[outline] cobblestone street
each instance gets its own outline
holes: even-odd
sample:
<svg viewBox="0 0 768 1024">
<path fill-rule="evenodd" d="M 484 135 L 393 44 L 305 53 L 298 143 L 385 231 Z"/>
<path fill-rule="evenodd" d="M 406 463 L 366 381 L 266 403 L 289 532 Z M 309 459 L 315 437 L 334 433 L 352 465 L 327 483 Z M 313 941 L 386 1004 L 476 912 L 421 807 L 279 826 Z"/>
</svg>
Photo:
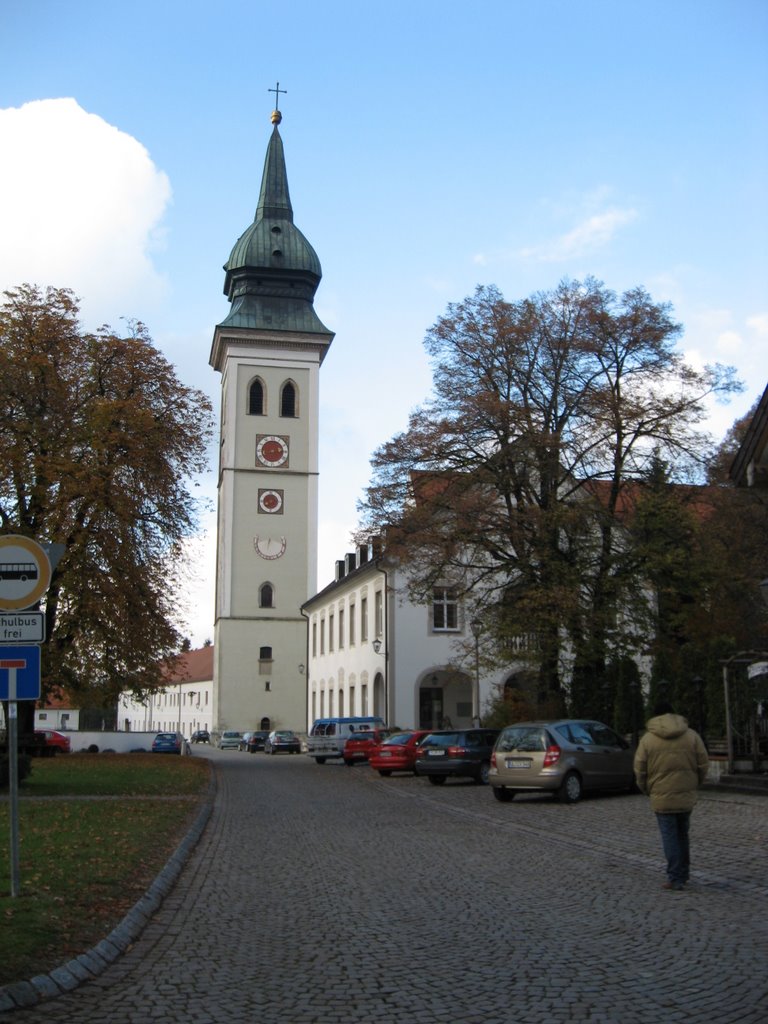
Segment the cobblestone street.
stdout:
<svg viewBox="0 0 768 1024">
<path fill-rule="evenodd" d="M 768 800 L 758 796 L 704 790 L 692 819 L 692 885 L 683 894 L 661 891 L 664 869 L 656 823 L 644 796 L 595 797 L 566 807 L 543 797 L 519 798 L 507 805 L 494 801 L 490 788 L 454 781 L 440 788 L 409 776 L 382 778 L 366 767 L 318 766 L 304 756 L 270 757 L 206 750 L 219 775 L 215 812 L 178 883 L 135 946 L 96 979 L 64 996 L 8 1015 L 13 1021 L 130 1024 L 253 1022 L 264 1024 L 518 1024 L 551 1022 L 761 1024 L 768 1019 Z"/>
</svg>

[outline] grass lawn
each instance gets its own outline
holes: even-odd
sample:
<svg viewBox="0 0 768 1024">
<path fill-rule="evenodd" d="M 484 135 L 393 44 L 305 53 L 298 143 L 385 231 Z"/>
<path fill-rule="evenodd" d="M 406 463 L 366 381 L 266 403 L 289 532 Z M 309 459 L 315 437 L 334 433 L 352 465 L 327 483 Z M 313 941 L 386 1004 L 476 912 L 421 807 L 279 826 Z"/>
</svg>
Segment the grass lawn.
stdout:
<svg viewBox="0 0 768 1024">
<path fill-rule="evenodd" d="M 19 825 L 20 897 L 10 897 L 10 818 L 8 801 L 0 804 L 0 984 L 21 980 L 44 972 L 87 950 L 110 932 L 146 890 L 195 819 L 209 781 L 210 763 L 203 758 L 145 754 L 77 754 L 34 760 L 32 774 L 20 784 Z"/>
</svg>

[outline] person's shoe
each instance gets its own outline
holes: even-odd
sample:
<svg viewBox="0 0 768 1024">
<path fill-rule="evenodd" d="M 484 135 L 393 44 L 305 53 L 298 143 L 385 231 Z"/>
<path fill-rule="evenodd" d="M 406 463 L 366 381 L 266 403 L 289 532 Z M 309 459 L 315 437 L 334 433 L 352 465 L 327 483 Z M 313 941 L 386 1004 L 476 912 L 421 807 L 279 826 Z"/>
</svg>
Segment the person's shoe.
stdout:
<svg viewBox="0 0 768 1024">
<path fill-rule="evenodd" d="M 662 884 L 662 889 L 670 891 L 683 891 L 685 887 L 685 883 L 679 882 L 674 882 L 668 881 Z"/>
</svg>

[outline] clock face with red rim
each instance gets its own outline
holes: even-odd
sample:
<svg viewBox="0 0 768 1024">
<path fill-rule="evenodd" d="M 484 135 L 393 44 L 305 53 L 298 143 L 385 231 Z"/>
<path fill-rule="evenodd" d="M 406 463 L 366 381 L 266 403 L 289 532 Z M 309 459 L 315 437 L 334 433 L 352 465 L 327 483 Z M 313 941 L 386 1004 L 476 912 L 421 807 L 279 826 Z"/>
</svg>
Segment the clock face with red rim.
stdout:
<svg viewBox="0 0 768 1024">
<path fill-rule="evenodd" d="M 274 467 L 286 465 L 288 460 L 288 439 L 277 435 L 262 435 L 257 437 L 256 454 L 258 462 L 265 466 Z"/>
<path fill-rule="evenodd" d="M 281 514 L 283 510 L 283 491 L 276 489 L 259 489 L 258 496 L 258 501 L 259 511 L 268 514 Z"/>
</svg>

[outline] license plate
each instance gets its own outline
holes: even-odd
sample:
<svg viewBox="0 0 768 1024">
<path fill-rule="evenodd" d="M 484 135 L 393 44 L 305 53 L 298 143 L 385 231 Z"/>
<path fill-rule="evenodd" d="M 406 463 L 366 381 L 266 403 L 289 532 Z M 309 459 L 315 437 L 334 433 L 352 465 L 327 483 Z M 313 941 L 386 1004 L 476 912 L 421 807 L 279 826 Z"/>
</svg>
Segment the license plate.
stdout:
<svg viewBox="0 0 768 1024">
<path fill-rule="evenodd" d="M 531 761 L 527 759 L 517 759 L 509 758 L 505 760 L 505 765 L 507 769 L 528 769 L 531 765 Z"/>
<path fill-rule="evenodd" d="M 387 751 L 383 751 L 379 753 L 382 758 L 388 758 L 392 756 L 391 752 Z"/>
<path fill-rule="evenodd" d="M 442 749 L 435 749 L 427 751 L 428 756 L 432 757 L 437 756 L 444 756 L 446 752 Z"/>
</svg>

